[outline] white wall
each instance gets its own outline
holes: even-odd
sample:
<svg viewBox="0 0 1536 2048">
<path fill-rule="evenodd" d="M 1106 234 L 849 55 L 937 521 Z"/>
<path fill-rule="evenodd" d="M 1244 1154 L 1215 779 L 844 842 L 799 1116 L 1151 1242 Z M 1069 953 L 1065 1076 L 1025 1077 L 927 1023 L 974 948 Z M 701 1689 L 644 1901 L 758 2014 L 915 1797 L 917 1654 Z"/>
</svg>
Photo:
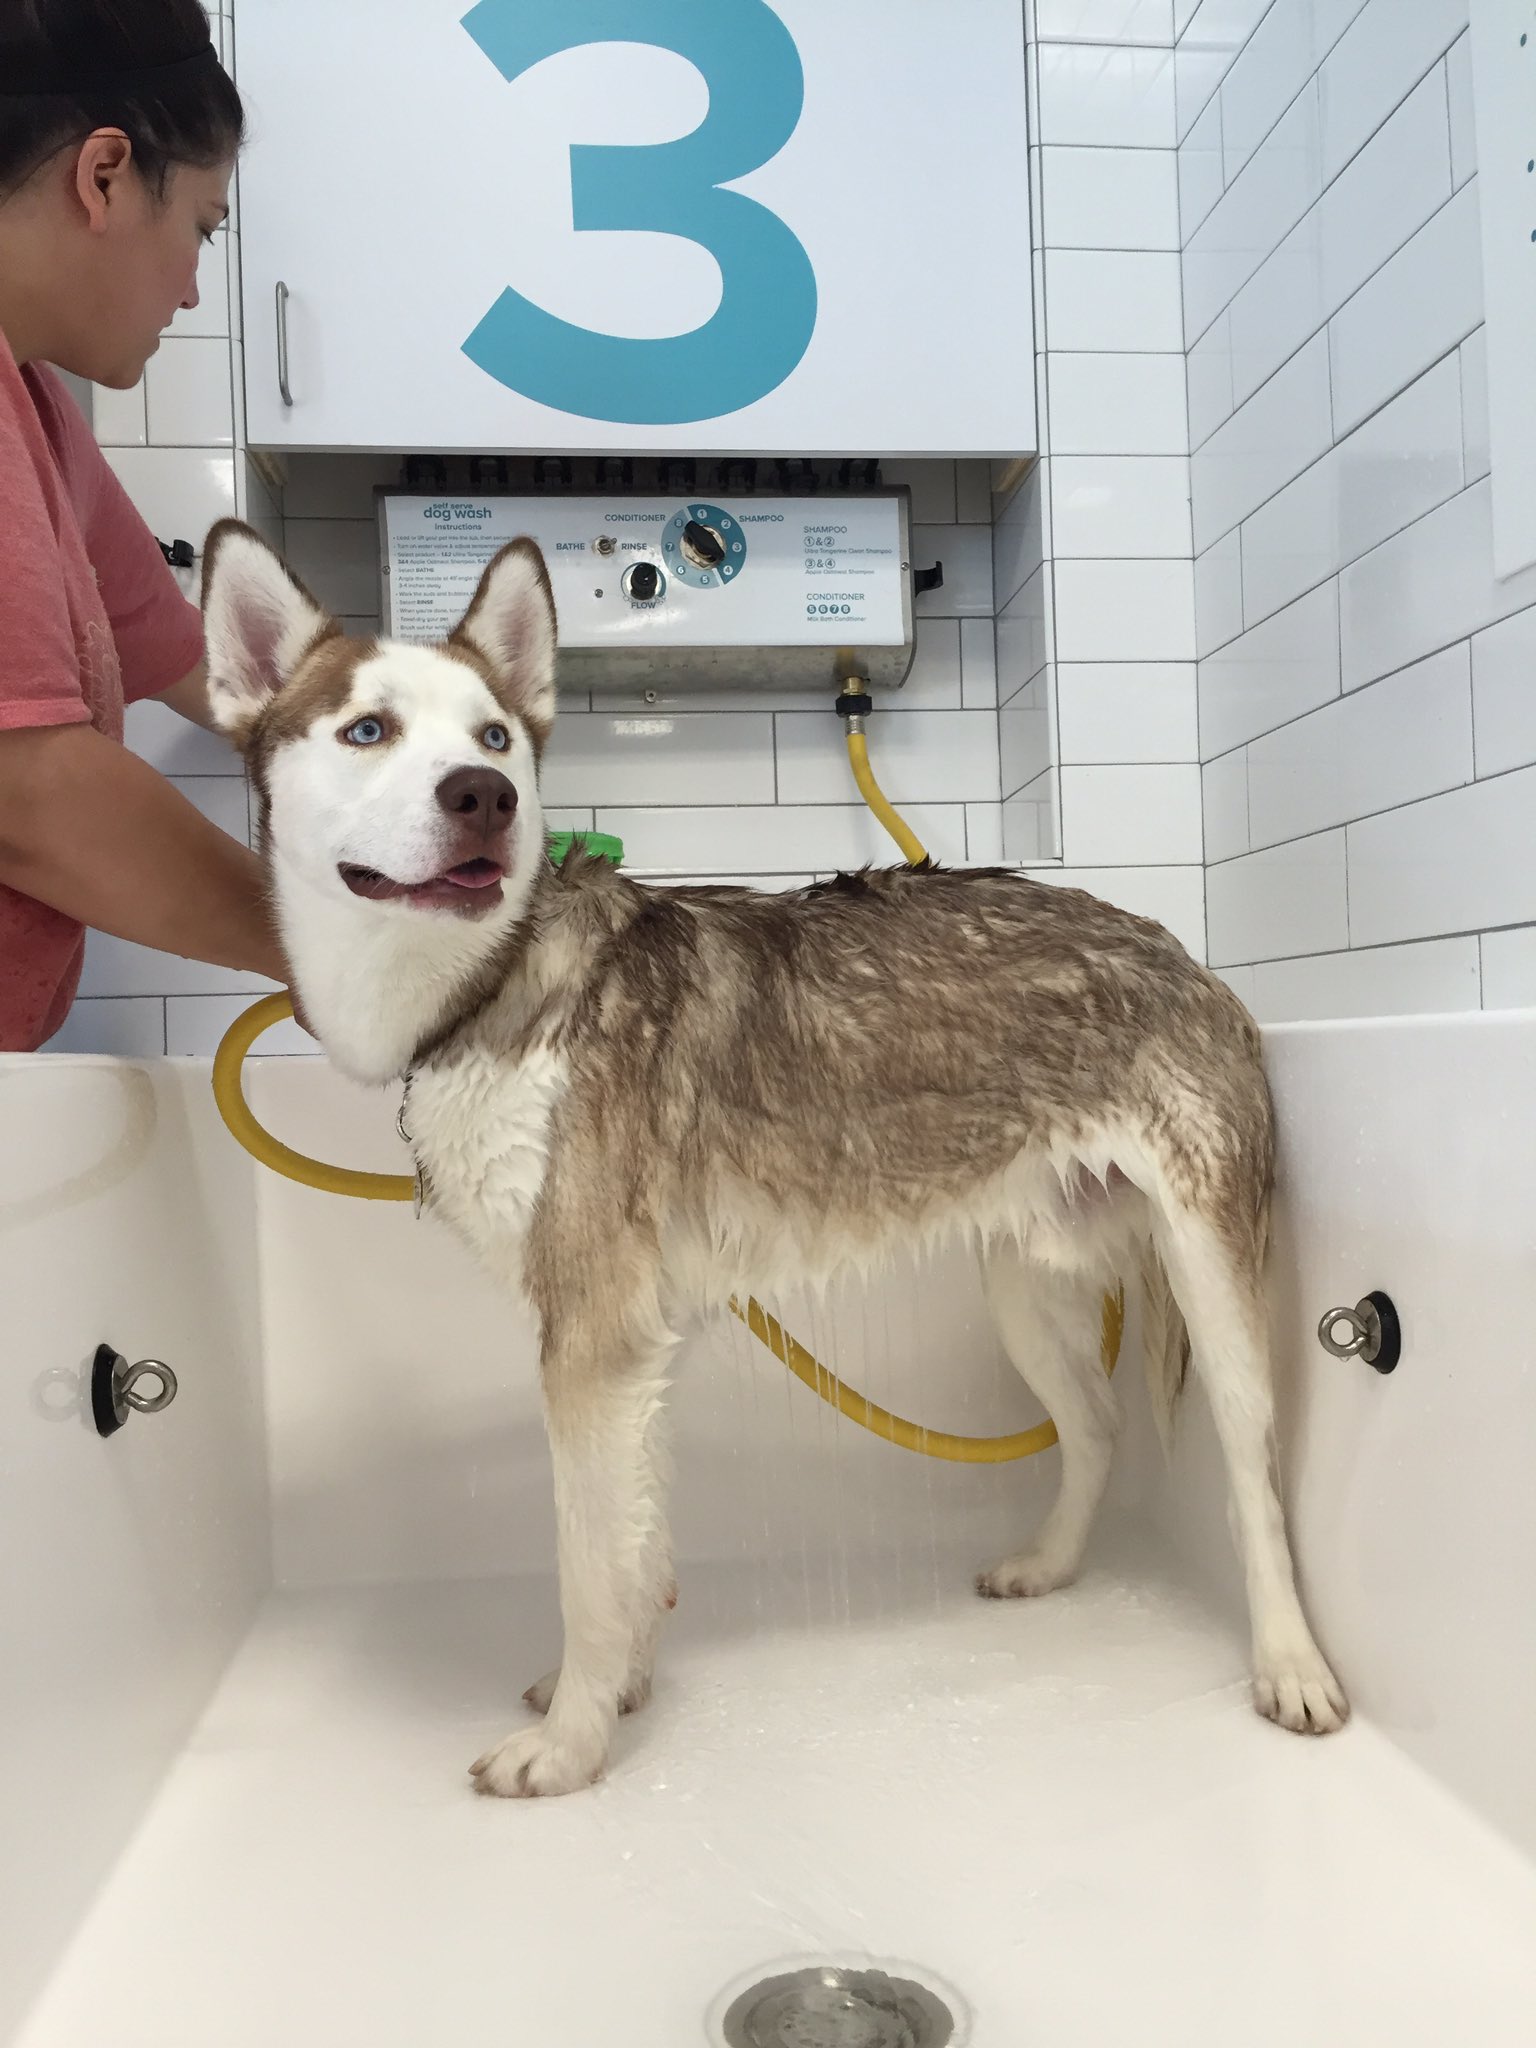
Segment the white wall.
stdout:
<svg viewBox="0 0 1536 2048">
<path fill-rule="evenodd" d="M 1032 122 L 1031 161 L 1040 461 L 996 521 L 995 552 L 1005 851 L 1020 862 L 1059 854 L 1072 878 L 1186 932 L 1204 930 L 1203 883 L 1175 121 L 1174 0 L 1027 0 L 1026 19 Z"/>
<path fill-rule="evenodd" d="M 1192 460 L 1200 718 L 1211 957 L 1265 1021 L 1536 1003 L 1536 572 L 1497 584 L 1492 575 L 1478 194 L 1465 0 L 1206 0 L 1188 13 L 1178 51 L 1179 158 Z"/>
</svg>

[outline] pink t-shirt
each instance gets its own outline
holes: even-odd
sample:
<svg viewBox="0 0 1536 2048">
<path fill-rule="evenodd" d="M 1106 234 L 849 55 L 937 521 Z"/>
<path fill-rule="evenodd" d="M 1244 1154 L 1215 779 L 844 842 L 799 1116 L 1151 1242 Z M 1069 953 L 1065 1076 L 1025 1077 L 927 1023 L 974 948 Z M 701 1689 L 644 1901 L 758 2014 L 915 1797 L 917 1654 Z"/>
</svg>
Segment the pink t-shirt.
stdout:
<svg viewBox="0 0 1536 2048">
<path fill-rule="evenodd" d="M 104 458 L 80 412 L 54 373 L 35 366 L 20 370 L 0 333 L 0 731 L 87 722 L 116 742 L 122 740 L 124 703 L 163 692 L 196 667 L 204 653 L 200 615 L 181 595 L 156 543 Z M 84 933 L 78 922 L 0 883 L 0 1050 L 33 1050 L 58 1030 L 74 998 L 83 959 Z"/>
</svg>

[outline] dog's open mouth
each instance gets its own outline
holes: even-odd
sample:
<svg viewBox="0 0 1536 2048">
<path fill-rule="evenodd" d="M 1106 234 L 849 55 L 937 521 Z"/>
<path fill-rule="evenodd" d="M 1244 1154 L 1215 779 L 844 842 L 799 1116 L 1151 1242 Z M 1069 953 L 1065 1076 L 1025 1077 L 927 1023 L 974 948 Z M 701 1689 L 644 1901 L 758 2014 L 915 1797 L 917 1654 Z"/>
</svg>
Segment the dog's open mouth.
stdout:
<svg viewBox="0 0 1536 2048">
<path fill-rule="evenodd" d="M 504 869 L 498 861 L 482 856 L 459 863 L 438 876 L 419 883 L 401 883 L 377 870 L 359 864 L 341 863 L 338 873 L 352 893 L 371 901 L 395 901 L 428 908 L 444 908 L 462 915 L 480 915 L 501 901 Z"/>
</svg>

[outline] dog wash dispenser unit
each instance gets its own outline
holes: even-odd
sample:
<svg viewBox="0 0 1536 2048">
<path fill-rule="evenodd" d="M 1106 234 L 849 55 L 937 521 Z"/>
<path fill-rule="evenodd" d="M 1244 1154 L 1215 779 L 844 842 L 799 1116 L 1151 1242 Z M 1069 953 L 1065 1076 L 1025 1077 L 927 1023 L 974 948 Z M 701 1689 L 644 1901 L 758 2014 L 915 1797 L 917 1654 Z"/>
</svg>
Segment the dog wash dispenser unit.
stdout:
<svg viewBox="0 0 1536 2048">
<path fill-rule="evenodd" d="M 913 591 L 937 584 L 937 566 L 913 574 L 909 493 L 878 488 L 845 496 L 736 495 L 723 491 L 693 496 L 430 494 L 383 490 L 378 497 L 383 567 L 383 631 L 415 642 L 441 637 L 464 614 L 486 562 L 508 541 L 523 534 L 536 540 L 548 566 L 560 623 L 559 680 L 565 689 L 616 688 L 668 694 L 707 687 L 826 688 L 829 701 L 846 682 L 864 683 L 876 691 L 900 687 L 913 664 Z"/>
</svg>

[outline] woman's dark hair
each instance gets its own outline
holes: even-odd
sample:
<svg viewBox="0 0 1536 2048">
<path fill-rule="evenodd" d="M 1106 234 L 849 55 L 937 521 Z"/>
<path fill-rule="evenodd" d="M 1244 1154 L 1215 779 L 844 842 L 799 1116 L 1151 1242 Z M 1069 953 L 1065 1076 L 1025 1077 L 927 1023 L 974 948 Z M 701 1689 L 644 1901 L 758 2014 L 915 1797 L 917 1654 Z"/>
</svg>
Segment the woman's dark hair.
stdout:
<svg viewBox="0 0 1536 2048">
<path fill-rule="evenodd" d="M 206 169 L 234 157 L 244 137 L 244 116 L 239 94 L 209 46 L 208 18 L 198 0 L 4 0 L 0 8 L 0 198 L 10 194 L 59 151 L 103 127 L 121 129 L 130 139 L 139 173 L 161 195 L 171 171 L 182 164 Z"/>
</svg>

